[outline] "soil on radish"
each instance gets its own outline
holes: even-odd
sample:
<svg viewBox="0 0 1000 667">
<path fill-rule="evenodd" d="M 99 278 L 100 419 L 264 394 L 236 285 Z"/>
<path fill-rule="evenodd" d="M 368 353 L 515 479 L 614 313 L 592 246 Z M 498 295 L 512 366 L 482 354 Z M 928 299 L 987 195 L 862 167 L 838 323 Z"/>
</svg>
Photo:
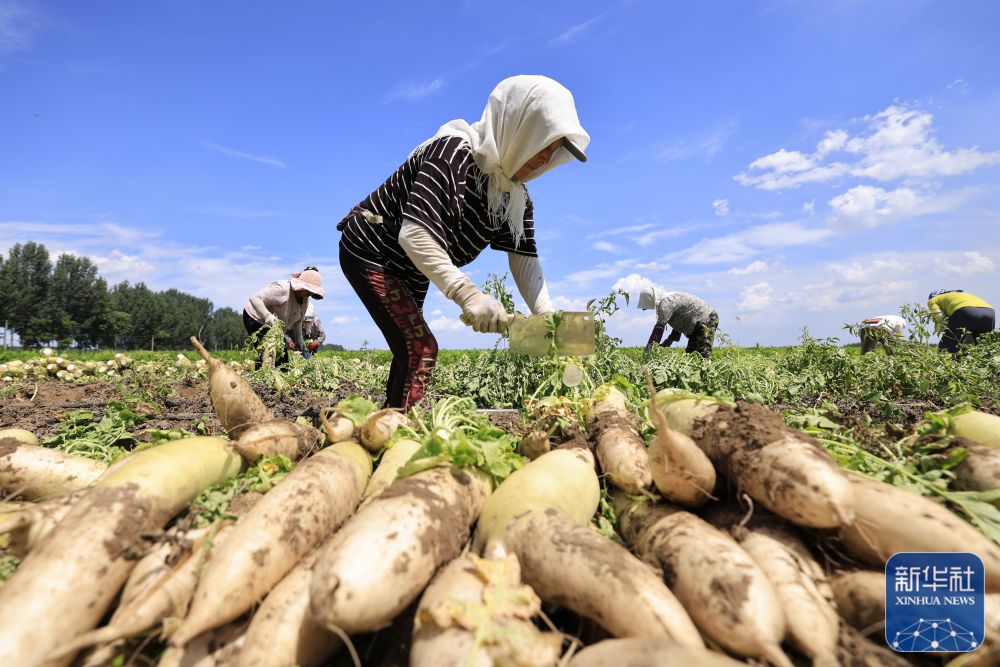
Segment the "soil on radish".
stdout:
<svg viewBox="0 0 1000 667">
<path fill-rule="evenodd" d="M 433 524 L 418 537 L 423 554 L 430 553 L 436 550 L 440 553 L 459 554 L 469 538 L 470 529 L 456 512 L 449 512 L 449 505 L 441 496 L 429 490 L 419 478 L 409 477 L 398 480 L 385 489 L 379 496 L 379 500 L 386 500 L 399 496 L 410 496 L 426 502 Z M 463 485 L 473 483 L 469 474 L 459 469 L 452 468 L 451 475 Z M 397 572 L 407 572 L 410 564 L 406 561 L 393 564 Z M 443 538 L 452 538 L 452 544 L 446 544 Z"/>
<path fill-rule="evenodd" d="M 739 449 L 748 450 L 757 450 L 769 444 L 783 439 L 789 431 L 782 416 L 760 405 L 739 402 L 736 407 L 722 405 L 707 419 L 696 420 L 692 430 L 692 438 L 699 443 L 706 442 L 714 445 L 707 449 L 723 452 L 731 452 Z"/>
</svg>

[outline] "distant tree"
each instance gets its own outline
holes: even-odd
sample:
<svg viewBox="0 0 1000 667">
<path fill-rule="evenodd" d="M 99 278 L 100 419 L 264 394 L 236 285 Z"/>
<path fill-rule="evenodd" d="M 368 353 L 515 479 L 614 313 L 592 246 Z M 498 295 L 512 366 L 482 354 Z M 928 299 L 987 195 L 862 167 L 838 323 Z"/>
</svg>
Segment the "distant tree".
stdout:
<svg viewBox="0 0 1000 667">
<path fill-rule="evenodd" d="M 204 334 L 206 340 L 211 349 L 215 350 L 222 349 L 232 349 L 240 345 L 246 336 L 246 331 L 241 317 L 234 309 L 226 307 L 214 311 Z"/>
<path fill-rule="evenodd" d="M 133 286 L 126 281 L 114 286 L 111 292 L 113 310 L 126 314 L 128 318 L 128 330 L 119 331 L 120 346 L 129 349 L 145 349 L 154 347 L 167 336 L 163 323 L 164 309 L 156 294 L 141 282 Z"/>
<path fill-rule="evenodd" d="M 10 250 L 7 259 L 0 270 L 0 302 L 4 302 L 4 319 L 9 320 L 11 327 L 20 337 L 22 346 L 27 347 L 52 339 L 58 327 L 57 319 L 47 307 L 52 267 L 48 252 L 44 245 L 33 242 L 15 244 Z"/>
<path fill-rule="evenodd" d="M 204 331 L 211 321 L 212 304 L 209 299 L 199 298 L 175 289 L 170 289 L 158 294 L 164 311 L 164 329 L 166 333 L 165 339 L 161 345 L 176 348 L 187 348 L 189 344 L 189 338 L 194 335 L 205 335 Z"/>
<path fill-rule="evenodd" d="M 50 282 L 48 302 L 56 336 L 61 341 L 74 340 L 82 346 L 90 346 L 97 343 L 106 325 L 111 304 L 108 294 L 106 282 L 98 276 L 96 266 L 89 258 L 63 254 L 58 257 Z"/>
</svg>

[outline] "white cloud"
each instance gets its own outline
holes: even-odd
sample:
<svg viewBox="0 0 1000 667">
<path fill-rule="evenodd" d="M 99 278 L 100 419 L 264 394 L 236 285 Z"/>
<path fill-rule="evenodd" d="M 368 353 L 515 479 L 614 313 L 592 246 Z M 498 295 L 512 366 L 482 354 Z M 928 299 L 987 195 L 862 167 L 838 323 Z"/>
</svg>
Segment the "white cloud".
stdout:
<svg viewBox="0 0 1000 667">
<path fill-rule="evenodd" d="M 675 227 L 660 229 L 642 234 L 632 239 L 637 244 L 643 247 L 647 247 L 660 240 L 668 238 L 675 238 L 696 229 L 696 227 L 690 226 L 678 226 Z"/>
<path fill-rule="evenodd" d="M 742 268 L 738 267 L 731 268 L 727 273 L 734 275 L 746 275 L 754 273 L 766 272 L 769 268 L 767 263 L 763 261 L 757 260 Z"/>
<path fill-rule="evenodd" d="M 628 293 L 633 300 L 638 298 L 639 293 L 644 287 L 655 286 L 655 282 L 648 278 L 635 273 L 632 273 L 617 280 L 612 286 L 612 290 L 616 290 L 620 289 Z"/>
<path fill-rule="evenodd" d="M 651 262 L 643 262 L 635 263 L 634 267 L 643 271 L 650 271 L 655 272 L 668 270 L 671 266 L 670 264 L 653 261 Z"/>
<path fill-rule="evenodd" d="M 549 284 L 551 293 L 563 293 L 581 289 L 587 289 L 596 281 L 620 276 L 626 268 L 634 266 L 634 261 L 630 259 L 623 259 L 610 263 L 606 262 L 598 264 L 592 268 L 573 272 Z"/>
<path fill-rule="evenodd" d="M 752 161 L 747 170 L 734 177 L 742 184 L 768 190 L 777 190 L 796 187 L 805 183 L 828 181 L 846 175 L 886 182 L 901 179 L 926 179 L 964 174 L 986 165 L 1000 164 L 1000 151 L 982 152 L 976 147 L 946 150 L 933 135 L 933 114 L 905 106 L 894 105 L 865 118 L 867 133 L 851 136 L 844 130 L 829 131 L 817 145 L 813 154 L 783 149 Z M 854 162 L 822 162 L 833 152 L 842 152 L 854 157 Z"/>
<path fill-rule="evenodd" d="M 428 323 L 432 331 L 456 332 L 466 330 L 468 327 L 457 318 L 453 317 L 442 316 L 431 320 Z"/>
<path fill-rule="evenodd" d="M 549 42 L 553 45 L 565 45 L 570 43 L 582 36 L 592 27 L 602 19 L 604 18 L 605 14 L 601 14 L 581 23 L 571 26 L 555 37 Z"/>
<path fill-rule="evenodd" d="M 592 248 L 596 250 L 616 254 L 621 252 L 621 248 L 609 242 L 603 241 L 597 241 L 592 244 Z"/>
<path fill-rule="evenodd" d="M 586 310 L 586 306 L 588 299 L 580 298 L 571 298 L 561 295 L 552 298 L 553 307 L 558 310 L 571 311 L 581 311 Z"/>
<path fill-rule="evenodd" d="M 947 89 L 959 88 L 957 89 L 964 91 L 968 86 L 967 82 L 959 77 L 946 86 Z"/>
<path fill-rule="evenodd" d="M 609 236 L 615 236 L 628 234 L 632 234 L 650 229 L 656 226 L 654 223 L 643 223 L 641 224 L 630 225 L 622 227 L 618 227 L 591 234 L 587 236 L 587 240 Z M 581 220 L 575 216 L 567 216 L 567 220 L 571 222 L 576 222 Z"/>
<path fill-rule="evenodd" d="M 920 194 L 910 188 L 901 188 L 890 191 L 877 187 L 865 185 L 858 185 L 830 200 L 829 205 L 839 220 L 846 221 L 856 221 L 867 226 L 876 226 L 897 220 L 903 217 L 917 213 L 925 200 Z"/>
<path fill-rule="evenodd" d="M 719 124 L 703 133 L 689 139 L 678 141 L 660 150 L 657 154 L 660 160 L 668 162 L 699 158 L 708 161 L 721 151 L 738 130 L 740 124 L 738 119 L 734 118 L 723 119 Z M 627 157 L 635 157 L 638 153 L 632 153 Z"/>
<path fill-rule="evenodd" d="M 154 270 L 154 265 L 136 255 L 128 255 L 117 249 L 113 249 L 107 256 L 91 255 L 90 258 L 98 268 L 100 275 L 106 278 L 111 277 L 132 276 L 121 279 L 134 283 L 141 281 L 143 276 Z"/>
<path fill-rule="evenodd" d="M 730 212 L 729 201 L 728 199 L 715 199 L 712 203 L 716 215 L 722 217 L 726 216 Z"/>
<path fill-rule="evenodd" d="M 819 158 L 825 157 L 830 153 L 843 150 L 846 145 L 850 135 L 845 130 L 836 130 L 834 131 L 828 131 L 824 137 L 819 143 L 817 147 L 816 156 Z"/>
<path fill-rule="evenodd" d="M 207 141 L 202 141 L 203 146 L 227 156 L 256 162 L 284 169 L 288 168 L 284 162 L 276 158 L 248 153 L 240 151 Z"/>
<path fill-rule="evenodd" d="M 358 318 L 354 316 L 336 316 L 329 321 L 334 325 L 342 326 L 358 322 Z"/>
<path fill-rule="evenodd" d="M 770 223 L 753 227 L 719 237 L 703 240 L 675 254 L 675 258 L 685 264 L 714 264 L 734 262 L 749 258 L 761 252 L 782 248 L 820 243 L 830 237 L 834 231 L 828 228 L 808 227 L 800 223 L 789 222 L 787 223 Z"/>
<path fill-rule="evenodd" d="M 815 200 L 811 200 L 806 202 L 802 205 L 802 211 L 807 215 L 813 215 L 815 211 Z"/>
<path fill-rule="evenodd" d="M 769 308 L 774 302 L 774 288 L 767 282 L 761 282 L 745 287 L 741 292 L 741 300 L 737 305 L 737 309 L 749 311 L 760 311 Z"/>
<path fill-rule="evenodd" d="M 428 96 L 436 92 L 441 89 L 444 83 L 443 79 L 436 78 L 428 82 L 402 85 L 389 94 L 384 101 L 386 103 L 399 100 L 411 101 L 420 99 Z"/>
<path fill-rule="evenodd" d="M 952 259 L 945 259 L 939 262 L 936 267 L 940 273 L 962 275 L 969 275 L 981 273 L 992 273 L 995 268 L 995 263 L 989 258 L 977 251 L 972 251 L 968 252 L 963 252 L 960 257 Z"/>
</svg>

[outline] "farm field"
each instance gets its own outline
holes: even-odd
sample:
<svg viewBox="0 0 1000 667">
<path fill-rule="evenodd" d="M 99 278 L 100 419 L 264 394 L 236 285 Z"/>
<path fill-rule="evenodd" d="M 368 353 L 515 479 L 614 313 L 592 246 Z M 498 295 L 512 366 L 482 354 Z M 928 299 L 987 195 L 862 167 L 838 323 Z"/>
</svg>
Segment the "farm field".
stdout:
<svg viewBox="0 0 1000 667">
<path fill-rule="evenodd" d="M 106 611 L 65 632 L 75 637 L 135 610 L 134 577 L 158 553 L 165 573 L 144 595 L 155 600 L 161 587 L 174 596 L 127 632 L 94 635 L 71 664 L 197 665 L 280 664 L 250 661 L 263 640 L 303 630 L 311 640 L 284 648 L 304 665 L 436 664 L 440 650 L 485 657 L 543 666 L 611 637 L 627 637 L 632 623 L 677 645 L 678 664 L 724 664 L 756 658 L 775 664 L 949 664 L 946 660 L 906 659 L 883 648 L 877 590 L 887 550 L 973 550 L 1000 565 L 1000 519 L 991 475 L 1000 468 L 993 449 L 960 437 L 997 438 L 963 426 L 971 415 L 1000 415 L 1000 336 L 992 334 L 955 361 L 922 342 L 903 342 L 891 357 L 808 337 L 788 348 L 717 347 L 711 363 L 678 350 L 623 348 L 601 333 L 595 358 L 518 358 L 503 350 L 442 351 L 425 405 L 411 414 L 390 447 L 331 444 L 361 435 L 360 427 L 381 400 L 390 357 L 385 351 L 322 352 L 309 361 L 295 356 L 287 368 L 255 368 L 246 351 L 213 352 L 223 372 L 241 379 L 242 400 L 274 419 L 292 429 L 297 443 L 264 433 L 249 454 L 244 425 L 209 395 L 220 390 L 195 351 L 0 352 L 0 429 L 26 429 L 45 448 L 105 465 L 159 453 L 167 470 L 191 462 L 193 437 L 231 437 L 246 462 L 203 480 L 129 543 L 119 580 L 104 582 L 96 564 L 64 563 L 50 578 L 90 572 Z M 31 495 L 28 470 L 1 465 L 0 618 L 5 587 L 19 595 L 41 595 L 23 569 L 36 577 L 49 533 L 64 539 L 86 497 L 70 488 Z M 326 518 L 295 530 L 304 544 L 282 547 L 279 528 L 309 507 L 328 507 Z M 927 525 L 903 533 L 891 527 L 893 505 L 926 515 Z M 320 589 L 351 574 L 351 592 L 372 602 L 360 608 Z M 807 626 L 794 623 L 782 590 L 805 590 Z M 408 531 L 411 523 L 427 533 L 397 553 L 383 536 Z M 281 564 L 239 570 L 252 544 Z M 744 451 L 718 429 L 718 413 L 758 449 Z M 601 585 L 646 591 L 642 599 L 618 599 Z M 308 466 L 320 444 L 335 473 Z M 760 458 L 776 442 L 786 443 L 770 465 Z M 509 522 L 506 535 L 488 537 L 495 522 Z M 467 476 L 453 489 L 441 470 Z M 660 410 L 650 413 L 647 372 Z M 510 512 L 521 506 L 532 520 L 513 522 Z M 789 557 L 798 565 L 795 577 L 778 565 Z M 852 498 L 875 493 L 866 512 Z M 783 479 L 773 464 L 787 465 L 796 474 Z M 727 554 L 718 565 L 706 564 L 712 551 Z M 750 577 L 742 594 L 730 587 L 743 576 Z M 372 482 L 361 470 L 376 455 Z M 386 602 L 385 589 L 411 591 Z M 351 635 L 346 649 L 333 627 Z M 240 600 L 218 609 L 216 598 Z M 242 546 L 225 549 L 224 534 Z M 210 568 L 215 552 L 227 565 Z M 694 540 L 669 537 L 693 530 Z M 295 506 L 292 493 L 312 499 Z M 459 556 L 471 537 L 472 555 Z"/>
</svg>

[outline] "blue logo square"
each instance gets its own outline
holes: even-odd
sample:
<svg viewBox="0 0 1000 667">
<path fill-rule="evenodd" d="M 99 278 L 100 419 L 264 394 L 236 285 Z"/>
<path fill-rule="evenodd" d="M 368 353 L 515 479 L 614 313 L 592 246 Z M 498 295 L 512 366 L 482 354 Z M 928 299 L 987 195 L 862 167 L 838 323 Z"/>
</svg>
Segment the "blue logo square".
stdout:
<svg viewBox="0 0 1000 667">
<path fill-rule="evenodd" d="M 885 632 L 887 644 L 898 652 L 968 652 L 977 649 L 983 641 L 985 628 L 985 569 L 982 559 L 974 553 L 896 553 L 888 560 L 886 566 L 886 619 Z"/>
</svg>

